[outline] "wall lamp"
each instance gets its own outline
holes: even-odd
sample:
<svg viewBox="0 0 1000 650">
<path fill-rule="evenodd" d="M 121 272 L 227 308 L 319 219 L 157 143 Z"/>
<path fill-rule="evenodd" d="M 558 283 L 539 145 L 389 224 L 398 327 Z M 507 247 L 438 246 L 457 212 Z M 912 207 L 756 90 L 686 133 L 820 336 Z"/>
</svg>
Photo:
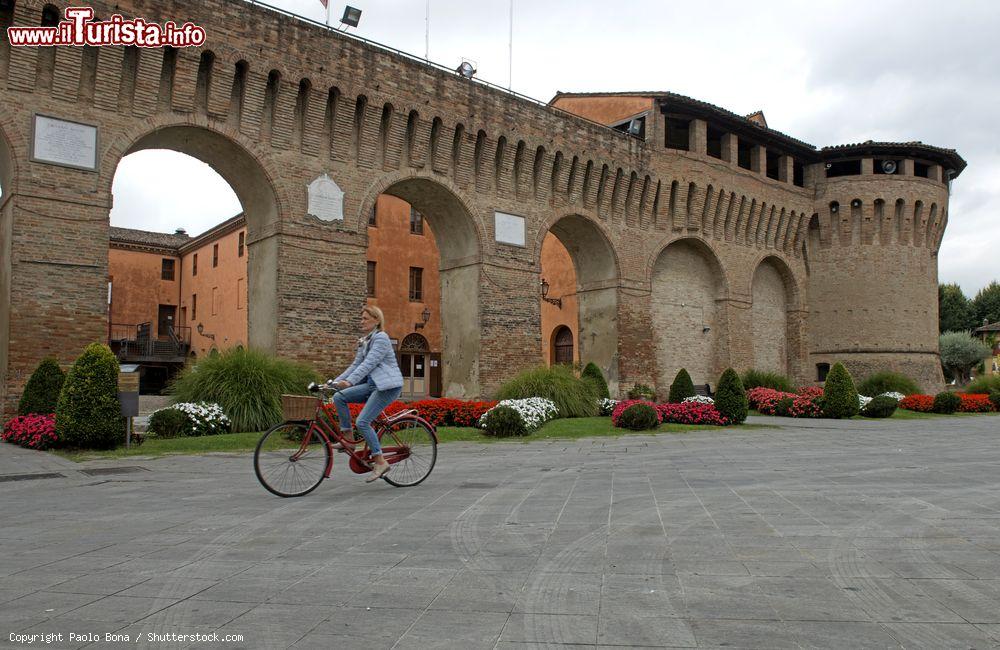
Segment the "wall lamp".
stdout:
<svg viewBox="0 0 1000 650">
<path fill-rule="evenodd" d="M 421 314 L 422 322 L 418 322 L 413 325 L 415 330 L 424 328 L 424 327 L 429 321 L 431 314 L 429 308 L 425 307 Z"/>
<path fill-rule="evenodd" d="M 543 278 L 540 280 L 541 296 L 544 301 L 557 306 L 560 310 L 562 307 L 562 303 L 561 298 L 549 298 L 548 294 L 550 287 L 549 283 Z"/>
</svg>

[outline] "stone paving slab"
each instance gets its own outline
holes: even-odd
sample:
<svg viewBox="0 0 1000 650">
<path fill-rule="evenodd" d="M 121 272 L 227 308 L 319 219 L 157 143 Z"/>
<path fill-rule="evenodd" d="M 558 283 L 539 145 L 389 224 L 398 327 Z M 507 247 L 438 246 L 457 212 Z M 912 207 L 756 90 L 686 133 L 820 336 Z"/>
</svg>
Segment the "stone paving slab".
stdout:
<svg viewBox="0 0 1000 650">
<path fill-rule="evenodd" d="M 623 648 L 1000 648 L 1000 417 L 963 418 L 883 422 L 755 420 L 781 428 L 529 443 L 442 445 L 438 466 L 428 482 L 410 490 L 367 484 L 338 464 L 332 480 L 304 499 L 273 498 L 256 483 L 248 453 L 77 463 L 0 444 L 0 475 L 62 473 L 62 477 L 0 482 L 0 648 L 26 647 L 10 634 L 64 634 L 52 648 Z M 241 641 L 199 643 L 166 634 L 242 635 Z M 86 475 L 80 469 L 142 467 L 124 474 Z M 105 642 L 105 634 L 129 635 L 130 643 Z"/>
</svg>

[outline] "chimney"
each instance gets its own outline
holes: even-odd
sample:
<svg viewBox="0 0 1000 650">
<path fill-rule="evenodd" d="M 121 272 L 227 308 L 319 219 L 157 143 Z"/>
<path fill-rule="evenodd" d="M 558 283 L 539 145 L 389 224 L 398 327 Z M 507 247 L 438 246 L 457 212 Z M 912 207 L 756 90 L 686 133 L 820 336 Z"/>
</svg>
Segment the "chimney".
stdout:
<svg viewBox="0 0 1000 650">
<path fill-rule="evenodd" d="M 175 234 L 178 235 L 183 236 L 187 236 L 186 230 L 183 228 L 178 228 L 175 230 Z"/>
</svg>

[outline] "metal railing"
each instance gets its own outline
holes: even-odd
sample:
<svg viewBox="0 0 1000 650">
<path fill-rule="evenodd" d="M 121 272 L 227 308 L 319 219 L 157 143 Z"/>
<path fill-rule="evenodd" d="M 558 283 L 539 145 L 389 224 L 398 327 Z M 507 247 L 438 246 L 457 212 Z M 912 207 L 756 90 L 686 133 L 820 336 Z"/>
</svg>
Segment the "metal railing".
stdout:
<svg viewBox="0 0 1000 650">
<path fill-rule="evenodd" d="M 144 359 L 168 361 L 184 360 L 190 348 L 191 328 L 168 325 L 160 337 L 154 337 L 151 322 L 136 324 L 118 324 L 112 323 L 109 329 L 109 346 L 119 359 L 124 361 Z"/>
</svg>

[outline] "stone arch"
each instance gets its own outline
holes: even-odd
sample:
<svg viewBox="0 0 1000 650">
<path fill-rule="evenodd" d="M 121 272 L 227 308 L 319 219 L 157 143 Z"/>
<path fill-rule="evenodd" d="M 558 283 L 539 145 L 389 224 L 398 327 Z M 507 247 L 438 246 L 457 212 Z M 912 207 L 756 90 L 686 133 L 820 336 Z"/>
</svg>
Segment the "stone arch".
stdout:
<svg viewBox="0 0 1000 650">
<path fill-rule="evenodd" d="M 230 185 L 241 203 L 247 224 L 248 264 L 248 341 L 251 346 L 270 351 L 277 350 L 278 304 L 278 239 L 272 235 L 264 235 L 287 214 L 289 202 L 286 196 L 283 201 L 273 179 L 277 177 L 262 154 L 235 134 L 214 129 L 205 124 L 176 122 L 161 124 L 145 131 L 125 133 L 111 146 L 102 160 L 101 170 L 106 196 L 111 196 L 113 180 L 120 161 L 129 154 L 148 149 L 168 149 L 191 156 L 209 165 Z"/>
<path fill-rule="evenodd" d="M 617 390 L 618 376 L 618 343 L 617 313 L 618 303 L 617 289 L 620 276 L 620 261 L 604 224 L 593 215 L 577 212 L 553 216 L 537 232 L 534 244 L 534 257 L 540 274 L 542 270 L 542 247 L 547 233 L 555 236 L 567 251 L 572 261 L 576 284 L 574 297 L 577 308 L 577 346 L 580 362 L 595 362 L 608 379 L 612 392 Z"/>
<path fill-rule="evenodd" d="M 721 343 L 726 340 L 727 320 L 720 303 L 728 294 L 729 283 L 718 255 L 708 243 L 698 238 L 685 237 L 673 240 L 658 248 L 649 265 L 651 320 L 655 353 L 656 383 L 658 392 L 664 393 L 678 371 L 685 367 L 696 385 L 709 384 L 714 387 L 725 361 L 721 352 Z"/>
<path fill-rule="evenodd" d="M 402 199 L 423 215 L 434 235 L 440 256 L 442 359 L 442 376 L 443 392 L 446 397 L 470 397 L 479 395 L 480 315 L 480 283 L 483 236 L 475 214 L 454 184 L 445 177 L 427 172 L 410 171 L 387 174 L 370 187 L 361 205 L 361 215 L 367 215 L 380 194 L 387 194 Z"/>
<path fill-rule="evenodd" d="M 765 255 L 754 263 L 750 282 L 752 302 L 751 313 L 751 342 L 753 353 L 753 367 L 758 370 L 791 374 L 796 365 L 793 350 L 794 331 L 789 312 L 798 309 L 800 292 L 791 270 L 784 260 L 774 255 Z"/>
</svg>

